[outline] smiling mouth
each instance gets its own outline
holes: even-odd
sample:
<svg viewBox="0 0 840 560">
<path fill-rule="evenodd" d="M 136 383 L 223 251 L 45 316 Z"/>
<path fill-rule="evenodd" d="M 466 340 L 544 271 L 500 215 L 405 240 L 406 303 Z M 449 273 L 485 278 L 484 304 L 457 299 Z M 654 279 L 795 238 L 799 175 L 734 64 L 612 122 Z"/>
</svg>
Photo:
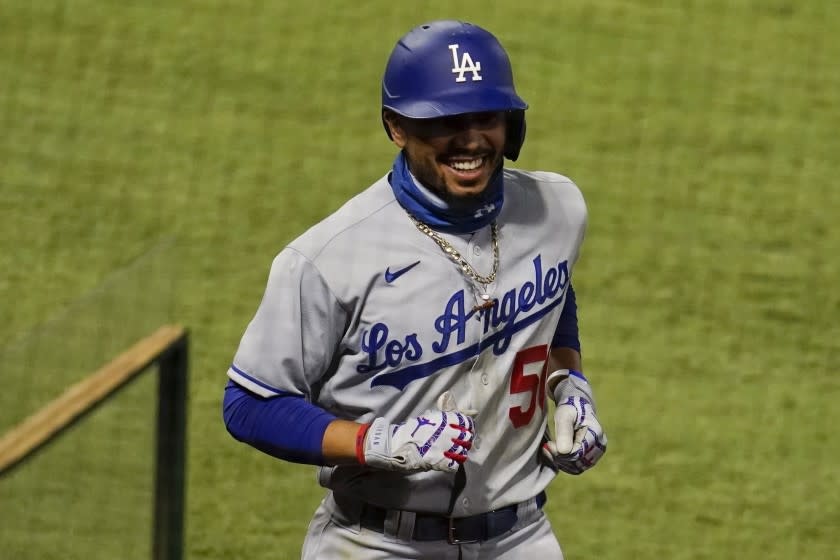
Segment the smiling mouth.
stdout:
<svg viewBox="0 0 840 560">
<path fill-rule="evenodd" d="M 452 171 L 457 175 L 465 179 L 473 179 L 481 174 L 489 157 L 485 154 L 483 155 L 470 155 L 472 156 L 461 155 L 446 159 L 442 162 Z"/>
<path fill-rule="evenodd" d="M 448 163 L 449 166 L 458 171 L 473 171 L 479 168 L 483 165 L 485 158 L 483 157 L 478 157 L 476 158 L 468 159 L 450 160 Z"/>
</svg>

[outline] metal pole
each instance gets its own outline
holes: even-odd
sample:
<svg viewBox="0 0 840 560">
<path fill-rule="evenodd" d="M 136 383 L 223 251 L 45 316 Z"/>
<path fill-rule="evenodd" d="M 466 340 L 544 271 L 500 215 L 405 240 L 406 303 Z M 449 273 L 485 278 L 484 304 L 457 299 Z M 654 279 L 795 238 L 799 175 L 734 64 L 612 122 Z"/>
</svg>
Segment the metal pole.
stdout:
<svg viewBox="0 0 840 560">
<path fill-rule="evenodd" d="M 157 439 L 153 534 L 153 560 L 181 560 L 183 556 L 183 535 L 185 504 L 185 489 L 188 353 L 188 338 L 186 333 L 158 359 L 159 372 L 157 424 Z"/>
</svg>

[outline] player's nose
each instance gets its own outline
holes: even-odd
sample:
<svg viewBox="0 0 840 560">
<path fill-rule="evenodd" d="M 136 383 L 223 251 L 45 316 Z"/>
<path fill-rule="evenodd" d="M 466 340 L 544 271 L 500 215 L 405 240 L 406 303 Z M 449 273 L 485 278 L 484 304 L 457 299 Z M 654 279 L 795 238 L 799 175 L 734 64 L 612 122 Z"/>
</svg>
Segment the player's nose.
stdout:
<svg viewBox="0 0 840 560">
<path fill-rule="evenodd" d="M 471 151 L 475 151 L 486 147 L 486 143 L 483 136 L 481 128 L 474 124 L 467 123 L 466 125 L 459 128 L 453 132 L 451 143 L 452 148 L 462 150 Z"/>
</svg>

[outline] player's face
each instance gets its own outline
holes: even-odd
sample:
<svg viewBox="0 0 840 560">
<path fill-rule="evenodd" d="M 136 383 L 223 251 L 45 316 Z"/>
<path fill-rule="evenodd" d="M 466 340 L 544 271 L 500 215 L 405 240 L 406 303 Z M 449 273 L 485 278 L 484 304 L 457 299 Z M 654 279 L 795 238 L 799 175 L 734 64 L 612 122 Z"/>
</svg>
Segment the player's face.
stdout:
<svg viewBox="0 0 840 560">
<path fill-rule="evenodd" d="M 485 190 L 493 173 L 502 162 L 505 142 L 505 112 L 483 112 L 428 119 L 409 119 L 391 114 L 386 116 L 395 144 L 405 151 L 411 171 L 419 181 L 449 202 L 465 202 Z"/>
</svg>

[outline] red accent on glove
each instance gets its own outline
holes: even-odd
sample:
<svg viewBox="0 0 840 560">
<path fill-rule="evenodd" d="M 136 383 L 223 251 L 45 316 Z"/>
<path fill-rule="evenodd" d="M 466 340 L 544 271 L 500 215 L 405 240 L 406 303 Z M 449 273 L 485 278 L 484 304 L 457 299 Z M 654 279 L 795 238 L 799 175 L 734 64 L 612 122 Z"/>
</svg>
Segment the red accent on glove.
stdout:
<svg viewBox="0 0 840 560">
<path fill-rule="evenodd" d="M 469 441 L 459 439 L 455 438 L 451 438 L 451 441 L 457 445 L 458 445 L 469 451 L 472 447 L 472 443 Z"/>
<path fill-rule="evenodd" d="M 446 451 L 443 455 L 448 458 L 460 464 L 462 464 L 469 458 L 465 455 L 448 451 Z"/>
<path fill-rule="evenodd" d="M 355 445 L 356 456 L 358 460 L 361 465 L 365 465 L 365 455 L 364 451 L 366 435 L 371 424 L 367 423 L 361 425 L 357 433 L 356 438 L 356 447 Z"/>
</svg>

